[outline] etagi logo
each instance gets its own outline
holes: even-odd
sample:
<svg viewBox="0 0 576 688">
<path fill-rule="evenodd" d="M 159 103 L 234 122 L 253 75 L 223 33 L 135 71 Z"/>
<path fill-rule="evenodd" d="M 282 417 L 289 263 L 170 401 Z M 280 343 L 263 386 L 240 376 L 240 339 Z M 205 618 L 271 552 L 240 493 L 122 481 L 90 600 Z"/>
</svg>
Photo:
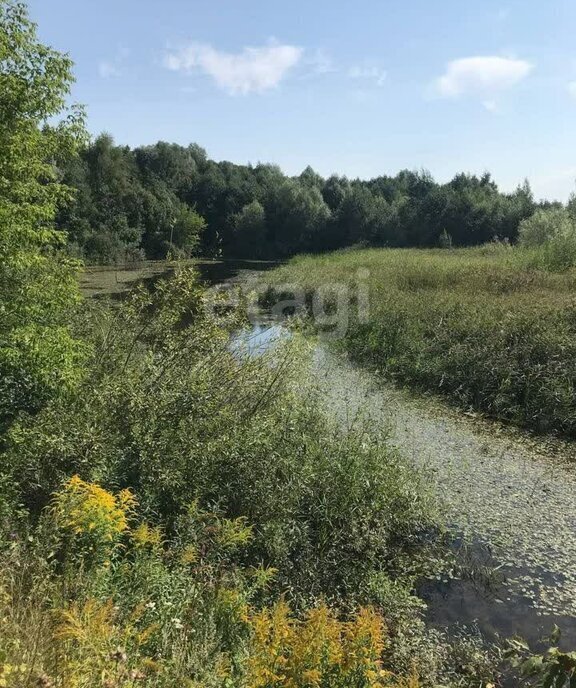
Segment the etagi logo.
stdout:
<svg viewBox="0 0 576 688">
<path fill-rule="evenodd" d="M 260 324 L 264 313 L 272 320 L 279 323 L 295 316 L 308 317 L 321 338 L 335 340 L 345 337 L 351 321 L 362 324 L 368 323 L 370 309 L 369 286 L 370 273 L 368 269 L 359 269 L 350 282 L 329 282 L 310 288 L 296 283 L 270 284 L 263 280 L 243 285 L 220 285 L 211 290 L 205 300 L 205 307 L 215 313 L 235 309 L 243 305 L 250 321 L 253 325 Z"/>
</svg>

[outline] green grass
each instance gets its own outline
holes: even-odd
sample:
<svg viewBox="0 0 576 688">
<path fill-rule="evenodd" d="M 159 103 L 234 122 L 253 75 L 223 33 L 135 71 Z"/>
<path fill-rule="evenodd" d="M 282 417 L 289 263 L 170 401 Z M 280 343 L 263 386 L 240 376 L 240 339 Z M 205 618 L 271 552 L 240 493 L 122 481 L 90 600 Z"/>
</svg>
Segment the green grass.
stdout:
<svg viewBox="0 0 576 688">
<path fill-rule="evenodd" d="M 359 270 L 368 270 L 370 312 L 367 322 L 359 323 L 353 312 L 342 344 L 355 360 L 374 367 L 390 377 L 418 388 L 446 395 L 463 407 L 476 409 L 499 419 L 537 431 L 576 436 L 576 409 L 574 393 L 576 386 L 576 271 L 551 272 L 535 269 L 534 252 L 502 246 L 487 246 L 473 249 L 441 250 L 377 250 L 346 251 L 320 256 L 302 256 L 267 275 L 272 291 L 280 291 L 283 283 L 299 283 L 309 295 L 322 284 L 338 283 L 352 287 L 351 294 L 355 293 Z"/>
<path fill-rule="evenodd" d="M 450 642 L 424 626 L 414 588 L 418 577 L 440 570 L 446 552 L 429 541 L 438 528 L 434 505 L 414 469 L 377 433 L 345 432 L 323 414 L 314 391 L 304 392 L 301 382 L 309 359 L 309 348 L 295 338 L 261 357 L 239 357 L 230 350 L 229 334 L 242 323 L 241 311 L 205 312 L 202 292 L 189 270 L 177 270 L 171 279 L 158 281 L 152 293 L 141 287 L 113 306 L 107 299 L 86 301 L 76 319 L 76 332 L 89 350 L 79 386 L 51 400 L 38 413 L 18 416 L 6 437 L 0 470 L 0 676 L 9 686 L 192 686 L 255 688 L 311 685 L 302 672 L 313 671 L 321 688 L 415 688 L 420 685 L 475 685 L 492 668 L 477 643 Z M 272 675 L 278 666 L 287 666 L 295 681 Z M 326 663 L 329 654 L 343 659 Z"/>
</svg>

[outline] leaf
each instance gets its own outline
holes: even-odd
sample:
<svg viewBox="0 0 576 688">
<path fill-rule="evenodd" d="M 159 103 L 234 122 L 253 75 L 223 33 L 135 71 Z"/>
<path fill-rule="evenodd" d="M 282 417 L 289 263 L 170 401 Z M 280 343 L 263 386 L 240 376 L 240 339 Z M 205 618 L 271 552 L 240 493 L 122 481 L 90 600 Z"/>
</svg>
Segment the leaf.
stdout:
<svg viewBox="0 0 576 688">
<path fill-rule="evenodd" d="M 550 639 L 551 644 L 556 645 L 558 645 L 559 642 L 561 637 L 561 630 L 555 623 L 549 639 Z"/>
<path fill-rule="evenodd" d="M 523 676 L 534 675 L 540 673 L 543 665 L 543 657 L 540 655 L 534 655 L 521 664 L 521 672 Z"/>
<path fill-rule="evenodd" d="M 557 675 L 561 670 L 558 665 L 552 665 L 547 672 L 542 682 L 542 688 L 551 688 Z"/>
</svg>

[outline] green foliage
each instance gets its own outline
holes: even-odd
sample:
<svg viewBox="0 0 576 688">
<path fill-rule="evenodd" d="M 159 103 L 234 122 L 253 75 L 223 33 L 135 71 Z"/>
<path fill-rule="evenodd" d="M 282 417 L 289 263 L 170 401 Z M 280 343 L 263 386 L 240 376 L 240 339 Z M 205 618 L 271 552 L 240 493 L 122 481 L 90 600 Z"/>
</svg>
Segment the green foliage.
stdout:
<svg viewBox="0 0 576 688">
<path fill-rule="evenodd" d="M 243 207 L 241 211 L 232 217 L 232 222 L 234 230 L 232 242 L 234 246 L 231 250 L 233 254 L 242 257 L 258 258 L 265 257 L 267 250 L 266 223 L 266 219 L 264 207 L 256 200 Z"/>
<path fill-rule="evenodd" d="M 172 282 L 160 283 L 153 295 L 141 289 L 116 308 L 95 304 L 88 335 L 94 354 L 77 395 L 56 401 L 34 418 L 21 420 L 11 431 L 5 460 L 10 482 L 18 487 L 18 498 L 35 510 L 47 501 L 51 493 L 71 475 L 117 487 L 130 487 L 140 495 L 142 506 L 173 528 L 183 506 L 197 499 L 200 506 L 218 505 L 229 518 L 247 518 L 256 530 L 249 549 L 254 564 L 263 562 L 280 570 L 276 583 L 303 599 L 318 594 L 361 598 L 375 572 L 385 570 L 397 551 L 417 541 L 420 533 L 431 526 L 426 496 L 396 453 L 375 437 L 372 441 L 353 433 L 341 438 L 317 410 L 315 399 L 298 391 L 302 367 L 296 342 L 262 358 L 239 360 L 228 348 L 228 336 L 217 317 L 203 309 L 202 293 L 189 273 L 182 270 Z"/>
<path fill-rule="evenodd" d="M 558 271 L 568 269 L 576 264 L 576 221 L 569 211 L 563 208 L 553 208 L 544 210 L 539 210 L 532 216 L 522 221 L 519 230 L 519 245 L 535 250 L 527 255 L 527 264 L 539 268 Z"/>
<path fill-rule="evenodd" d="M 182 203 L 178 208 L 173 221 L 174 225 L 170 243 L 177 249 L 181 256 L 188 257 L 193 254 L 197 247 L 205 227 L 205 220 L 193 209 Z"/>
<path fill-rule="evenodd" d="M 135 679 L 164 687 L 183 683 L 184 677 L 199 686 L 254 686 L 269 685 L 305 687 L 313 677 L 318 685 L 350 687 L 419 685 L 414 665 L 424 683 L 457 681 L 447 644 L 425 630 L 413 590 L 416 572 L 427 571 L 429 533 L 434 531 L 431 504 L 416 475 L 378 434 L 344 433 L 321 415 L 315 395 L 302 392 L 308 354 L 297 338 L 263 357 L 245 357 L 229 350 L 229 330 L 240 326 L 241 314 L 208 302 L 190 271 L 178 271 L 173 279 L 157 283 L 154 293 L 140 287 L 119 304 L 88 302 L 77 320 L 77 330 L 92 350 L 83 382 L 74 394 L 53 399 L 35 416 L 21 417 L 10 431 L 1 471 L 15 503 L 25 504 L 32 513 L 18 524 L 13 513 L 3 525 L 14 534 L 0 547 L 0 641 L 8 667 L 24 665 L 33 679 L 92 685 L 96 677 L 130 686 Z M 382 613 L 365 606 L 376 602 Z"/>
<path fill-rule="evenodd" d="M 446 230 L 443 230 L 439 237 L 438 244 L 440 248 L 448 249 L 452 248 L 452 237 L 448 234 Z"/>
<path fill-rule="evenodd" d="M 128 262 L 144 258 L 164 258 L 170 253 L 188 257 L 195 252 L 205 228 L 205 222 L 192 205 L 185 203 L 185 187 L 194 179 L 196 163 L 191 153 L 185 149 L 160 143 L 156 146 L 132 151 L 125 147 L 115 146 L 110 136 L 102 135 L 64 166 L 64 180 L 78 190 L 74 203 L 59 214 L 59 223 L 69 230 L 71 247 L 89 261 L 103 263 Z"/>
<path fill-rule="evenodd" d="M 529 646 L 520 638 L 513 638 L 508 641 L 508 647 L 505 656 L 513 668 L 517 669 L 524 680 L 525 685 L 536 686 L 540 688 L 568 688 L 573 685 L 576 680 L 576 652 L 564 652 L 558 646 L 561 634 L 559 629 L 556 625 L 548 641 L 550 645 L 545 653 L 541 654 L 531 652 Z"/>
<path fill-rule="evenodd" d="M 574 274 L 571 270 L 558 274 L 527 268 L 526 264 L 532 253 L 527 249 L 513 248 L 500 243 L 473 250 L 433 251 L 380 250 L 339 253 L 321 257 L 302 257 L 268 275 L 272 284 L 297 283 L 310 293 L 319 285 L 338 283 L 351 285 L 355 294 L 357 270 L 368 270 L 370 318 L 362 324 L 353 318 L 342 343 L 354 358 L 376 368 L 384 374 L 417 387 L 448 396 L 464 408 L 474 408 L 497 418 L 538 431 L 576 436 L 576 414 L 574 406 L 574 390 L 576 386 L 576 339 L 573 297 Z"/>
<path fill-rule="evenodd" d="M 72 80 L 70 58 L 40 44 L 36 37 L 36 27 L 30 21 L 23 3 L 1 0 L 0 7 L 0 156 L 2 162 L 0 169 L 0 430 L 21 410 L 34 411 L 52 395 L 73 387 L 78 380 L 82 347 L 72 338 L 66 323 L 67 316 L 79 299 L 76 281 L 77 264 L 56 252 L 66 243 L 65 235 L 53 227 L 57 209 L 72 198 L 72 190 L 60 182 L 55 164 L 71 154 L 82 137 L 82 113 L 77 110 L 65 110 L 65 103 Z M 55 116 L 62 118 L 59 124 L 53 124 Z"/>
<path fill-rule="evenodd" d="M 369 605 L 344 615 L 320 602 L 298 614 L 283 600 L 258 603 L 275 571 L 232 562 L 229 551 L 246 549 L 252 531 L 246 524 L 191 506 L 173 539 L 162 538 L 137 512 L 134 499 L 116 496 L 95 484 L 72 479 L 54 495 L 54 507 L 43 512 L 43 542 L 28 538 L 15 540 L 0 558 L 0 685 L 19 687 L 29 684 L 48 686 L 152 685 L 160 687 L 178 685 L 250 688 L 305 688 L 311 685 L 329 688 L 416 688 L 420 685 L 415 668 L 391 670 L 393 644 L 385 618 Z M 106 548 L 106 558 L 95 558 L 87 546 L 89 534 L 96 549 Z M 124 546 L 112 546 L 120 533 L 125 536 Z"/>
<path fill-rule="evenodd" d="M 565 235 L 574 233 L 574 224 L 571 216 L 569 212 L 563 208 L 539 209 L 530 217 L 523 220 L 520 225 L 519 230 L 519 244 L 528 247 L 536 247 L 541 246 L 549 242 L 559 235 Z"/>
<path fill-rule="evenodd" d="M 332 176 L 326 180 L 308 167 L 299 177 L 288 178 L 274 165 L 245 166 L 209 160 L 204 151 L 195 145 L 184 147 L 162 142 L 133 150 L 116 145 L 104 134 L 65 167 L 65 180 L 79 191 L 74 207 L 60 216 L 61 225 L 70 229 L 72 248 L 91 262 L 122 261 L 143 255 L 149 258 L 162 258 L 173 248 L 197 249 L 205 255 L 262 258 L 283 257 L 306 251 L 316 252 L 360 245 L 389 246 L 435 246 L 444 230 L 456 245 L 479 244 L 497 238 L 515 240 L 520 222 L 532 214 L 536 206 L 527 182 L 511 194 L 502 194 L 487 173 L 481 177 L 460 174 L 447 184 L 437 184 L 428 172 L 402 171 L 394 177 L 382 176 L 365 182 Z M 175 218 L 183 212 L 181 204 L 199 214 L 206 224 L 198 220 L 191 233 L 195 240 L 176 247 L 169 245 Z"/>
</svg>

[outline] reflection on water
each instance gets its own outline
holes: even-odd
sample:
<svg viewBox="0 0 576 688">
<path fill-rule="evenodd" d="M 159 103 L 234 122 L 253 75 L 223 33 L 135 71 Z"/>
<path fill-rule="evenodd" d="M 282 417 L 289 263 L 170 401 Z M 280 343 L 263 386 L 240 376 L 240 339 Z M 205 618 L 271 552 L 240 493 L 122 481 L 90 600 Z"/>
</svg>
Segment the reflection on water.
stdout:
<svg viewBox="0 0 576 688">
<path fill-rule="evenodd" d="M 271 322 L 258 322 L 234 334 L 231 340 L 230 346 L 233 352 L 240 355 L 259 356 L 273 349 L 278 343 L 283 341 L 290 337 L 290 332 L 284 327 L 278 324 Z"/>
<path fill-rule="evenodd" d="M 197 261 L 196 266 L 200 274 L 201 280 L 210 285 L 214 285 L 221 284 L 236 277 L 241 273 L 253 273 L 268 270 L 279 265 L 280 261 L 261 261 L 239 260 L 227 260 L 223 261 Z"/>
<path fill-rule="evenodd" d="M 555 624 L 563 630 L 560 645 L 567 650 L 576 646 L 576 618 L 568 615 L 540 614 L 533 604 L 532 596 L 511 592 L 509 585 L 510 579 L 534 577 L 528 567 L 503 567 L 492 547 L 475 538 L 470 541 L 455 538 L 454 548 L 463 570 L 461 577 L 422 581 L 418 587 L 418 594 L 427 604 L 426 619 L 430 625 L 443 629 L 455 629 L 462 626 L 477 629 L 487 641 L 510 638 L 516 635 L 523 637 L 535 650 L 544 648 L 542 641 L 548 636 Z M 538 574 L 551 585 L 556 584 L 548 572 L 542 571 Z"/>
</svg>

